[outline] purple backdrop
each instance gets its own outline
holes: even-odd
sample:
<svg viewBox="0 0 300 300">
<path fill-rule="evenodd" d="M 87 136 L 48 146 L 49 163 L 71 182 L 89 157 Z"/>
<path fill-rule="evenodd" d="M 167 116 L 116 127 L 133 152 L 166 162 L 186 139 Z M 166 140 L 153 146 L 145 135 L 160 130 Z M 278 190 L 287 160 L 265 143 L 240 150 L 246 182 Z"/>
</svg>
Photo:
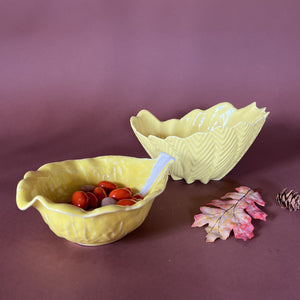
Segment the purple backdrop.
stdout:
<svg viewBox="0 0 300 300">
<path fill-rule="evenodd" d="M 83 299 L 241 299 L 298 299 L 300 270 L 299 257 L 299 212 L 291 213 L 280 208 L 274 199 L 284 186 L 300 192 L 299 180 L 300 164 L 299 150 L 300 40 L 299 1 L 213 1 L 166 1 L 162 0 L 142 1 L 65 1 L 24 1 L 0 1 L 0 147 L 1 180 L 0 289 L 0 299 Z M 148 157 L 131 130 L 129 118 L 142 109 L 148 109 L 162 120 L 179 117 L 195 108 L 205 109 L 222 101 L 228 101 L 240 108 L 256 100 L 258 107 L 267 107 L 270 115 L 260 135 L 240 163 L 221 181 L 204 185 L 198 182 L 188 185 L 181 181 L 169 180 L 166 191 L 156 200 L 144 224 L 125 238 L 111 245 L 90 248 L 74 245 L 55 236 L 33 208 L 23 213 L 17 209 L 15 201 L 15 187 L 26 171 L 35 169 L 48 162 L 113 154 Z M 194 214 L 199 213 L 199 206 L 230 191 L 239 184 L 261 189 L 266 204 L 267 222 L 255 221 L 254 239 L 245 242 L 233 239 L 206 244 L 204 228 L 190 229 Z"/>
</svg>

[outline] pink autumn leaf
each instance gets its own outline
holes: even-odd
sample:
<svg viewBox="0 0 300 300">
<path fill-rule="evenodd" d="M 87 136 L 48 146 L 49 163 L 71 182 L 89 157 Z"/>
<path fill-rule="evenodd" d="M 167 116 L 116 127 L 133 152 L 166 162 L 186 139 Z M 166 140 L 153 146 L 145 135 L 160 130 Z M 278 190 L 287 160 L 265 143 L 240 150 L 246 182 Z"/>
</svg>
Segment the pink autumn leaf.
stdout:
<svg viewBox="0 0 300 300">
<path fill-rule="evenodd" d="M 245 241 L 252 238 L 254 227 L 251 222 L 251 217 L 255 219 L 266 220 L 267 215 L 256 206 L 256 204 L 263 206 L 266 204 L 265 203 L 258 192 L 255 192 L 251 189 L 242 185 L 241 187 L 236 188 L 236 192 L 227 193 L 227 194 L 220 198 L 228 200 L 218 200 L 220 199 L 213 200 L 205 206 L 200 207 L 201 214 L 193 216 L 195 220 L 191 227 L 201 227 L 207 224 L 209 225 L 205 229 L 207 233 L 206 240 L 208 242 L 213 242 L 218 238 L 225 240 L 229 236 L 231 231 L 233 231 L 235 238 L 244 240 Z"/>
</svg>

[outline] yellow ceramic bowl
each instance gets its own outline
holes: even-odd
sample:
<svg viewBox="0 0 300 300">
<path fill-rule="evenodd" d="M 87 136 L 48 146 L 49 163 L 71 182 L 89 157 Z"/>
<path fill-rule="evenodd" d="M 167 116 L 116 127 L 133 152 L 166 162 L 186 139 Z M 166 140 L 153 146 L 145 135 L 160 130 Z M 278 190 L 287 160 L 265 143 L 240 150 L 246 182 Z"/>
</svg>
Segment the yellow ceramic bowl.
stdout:
<svg viewBox="0 0 300 300">
<path fill-rule="evenodd" d="M 79 244 L 92 246 L 110 243 L 120 239 L 141 225 L 146 217 L 156 196 L 164 191 L 168 179 L 170 163 L 166 164 L 147 194 L 144 199 L 131 206 L 110 205 L 89 211 L 85 211 L 70 204 L 72 193 L 83 185 L 90 184 L 96 185 L 100 180 L 110 180 L 121 186 L 127 186 L 136 191 L 140 191 L 146 182 L 157 159 L 145 159 L 122 156 L 105 156 L 78 160 L 71 160 L 46 164 L 35 171 L 29 171 L 24 175 L 24 179 L 19 182 L 17 188 L 17 205 L 22 211 L 32 206 L 36 208 L 54 233 L 58 236 Z"/>
<path fill-rule="evenodd" d="M 198 179 L 203 183 L 207 183 L 211 180 L 220 180 L 234 167 L 246 152 L 257 136 L 265 122 L 268 113 L 264 109 L 258 109 L 255 102 L 241 109 L 237 109 L 229 103 L 220 103 L 206 110 L 195 109 L 180 119 L 171 119 L 163 122 L 159 121 L 156 117 L 146 110 L 142 110 L 135 116 L 130 119 L 131 126 L 138 139 L 148 154 L 153 158 L 157 157 L 160 152 L 164 152 L 175 158 L 175 162 L 170 168 L 171 175 L 174 180 L 178 180 L 184 178 L 187 183 L 191 183 Z"/>
</svg>

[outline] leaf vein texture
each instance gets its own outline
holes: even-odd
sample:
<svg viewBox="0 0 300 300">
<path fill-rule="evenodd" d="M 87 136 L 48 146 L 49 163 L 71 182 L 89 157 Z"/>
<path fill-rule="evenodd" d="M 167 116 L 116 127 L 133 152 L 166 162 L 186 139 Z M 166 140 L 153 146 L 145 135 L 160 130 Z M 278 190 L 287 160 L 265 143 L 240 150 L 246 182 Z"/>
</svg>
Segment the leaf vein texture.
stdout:
<svg viewBox="0 0 300 300">
<path fill-rule="evenodd" d="M 218 199 L 213 200 L 204 206 L 200 207 L 201 213 L 194 216 L 194 222 L 191 227 L 201 227 L 208 224 L 205 229 L 207 233 L 206 238 L 206 242 L 213 242 L 218 238 L 226 240 L 229 236 L 232 230 L 236 239 L 243 239 L 244 241 L 253 238 L 254 227 L 251 222 L 253 217 L 255 219 L 266 220 L 267 214 L 255 205 L 265 206 L 265 203 L 259 193 L 254 191 L 250 188 L 245 186 L 236 187 L 236 192 L 230 192 L 221 197 L 222 200 Z"/>
</svg>

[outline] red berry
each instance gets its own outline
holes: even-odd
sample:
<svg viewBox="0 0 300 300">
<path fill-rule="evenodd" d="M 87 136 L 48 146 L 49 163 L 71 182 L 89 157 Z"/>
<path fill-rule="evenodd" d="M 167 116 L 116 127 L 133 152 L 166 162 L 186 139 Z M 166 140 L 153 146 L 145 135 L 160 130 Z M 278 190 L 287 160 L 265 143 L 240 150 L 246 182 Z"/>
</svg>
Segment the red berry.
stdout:
<svg viewBox="0 0 300 300">
<path fill-rule="evenodd" d="M 126 189 L 131 193 L 131 197 L 133 193 L 132 192 L 131 188 L 127 187 L 124 187 L 124 189 Z"/>
<path fill-rule="evenodd" d="M 97 197 L 99 200 L 100 202 L 103 198 L 107 197 L 107 195 L 105 191 L 102 187 L 96 187 L 93 192 Z"/>
<path fill-rule="evenodd" d="M 136 202 L 131 199 L 123 199 L 119 200 L 116 204 L 117 205 L 126 206 L 130 206 L 135 204 Z"/>
<path fill-rule="evenodd" d="M 101 181 L 98 183 L 98 187 L 101 187 L 108 193 L 117 188 L 116 184 L 113 183 L 109 181 Z"/>
<path fill-rule="evenodd" d="M 82 191 L 76 191 L 72 196 L 72 203 L 73 205 L 81 208 L 85 210 L 88 208 L 89 204 L 89 199 L 86 193 Z"/>
<path fill-rule="evenodd" d="M 94 209 L 99 207 L 100 205 L 100 203 L 96 195 L 91 192 L 86 192 L 87 195 L 89 199 L 89 208 Z"/>
<path fill-rule="evenodd" d="M 124 199 L 128 199 L 132 198 L 132 193 L 127 189 L 123 188 L 119 188 L 114 190 L 109 193 L 109 197 L 113 198 L 117 200 Z"/>
<path fill-rule="evenodd" d="M 144 198 L 143 196 L 139 194 L 136 194 L 132 197 L 135 199 L 140 200 Z"/>
</svg>

